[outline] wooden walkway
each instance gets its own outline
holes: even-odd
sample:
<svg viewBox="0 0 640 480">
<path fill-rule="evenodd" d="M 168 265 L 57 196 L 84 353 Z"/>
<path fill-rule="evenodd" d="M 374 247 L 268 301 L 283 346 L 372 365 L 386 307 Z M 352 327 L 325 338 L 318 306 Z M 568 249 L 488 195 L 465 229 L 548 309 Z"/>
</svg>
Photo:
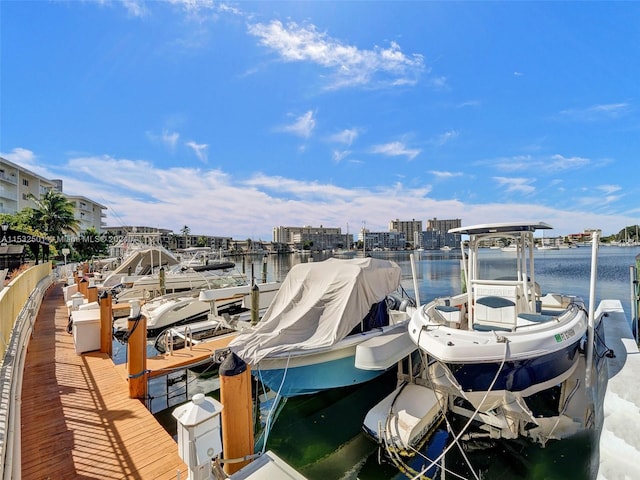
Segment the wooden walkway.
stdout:
<svg viewBox="0 0 640 480">
<path fill-rule="evenodd" d="M 75 353 L 73 338 L 66 331 L 68 319 L 60 282 L 52 286 L 46 294 L 36 320 L 27 355 L 22 390 L 22 462 L 22 479 L 50 479 L 175 479 L 179 471 L 182 478 L 186 478 L 187 468 L 179 457 L 176 442 L 160 425 L 140 400 L 128 399 L 128 385 L 107 355 L 96 352 L 79 355 Z"/>
</svg>

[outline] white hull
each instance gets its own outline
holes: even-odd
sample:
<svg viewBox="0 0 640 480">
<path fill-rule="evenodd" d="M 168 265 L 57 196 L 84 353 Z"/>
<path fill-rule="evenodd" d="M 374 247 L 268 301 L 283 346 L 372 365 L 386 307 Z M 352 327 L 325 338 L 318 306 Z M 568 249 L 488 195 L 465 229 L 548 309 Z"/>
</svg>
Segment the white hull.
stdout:
<svg viewBox="0 0 640 480">
<path fill-rule="evenodd" d="M 439 398 L 432 389 L 413 383 L 405 383 L 398 387 L 368 412 L 364 420 L 363 425 L 365 432 L 380 444 L 401 454 L 411 454 L 413 449 L 438 425 L 442 417 L 445 398 Z"/>
<path fill-rule="evenodd" d="M 141 308 L 141 314 L 147 318 L 147 331 L 158 332 L 172 325 L 187 323 L 201 319 L 211 311 L 213 301 L 218 311 L 222 312 L 226 309 L 245 310 L 250 308 L 250 296 L 252 287 L 248 285 L 243 285 L 209 290 L 202 292 L 193 292 L 189 294 L 163 296 L 146 303 Z M 257 284 L 260 291 L 259 300 L 259 310 L 262 314 L 272 301 L 280 286 L 280 282 L 270 282 L 265 284 Z M 116 323 L 116 328 L 126 328 L 126 324 Z M 209 300 L 201 300 L 203 292 Z"/>
</svg>

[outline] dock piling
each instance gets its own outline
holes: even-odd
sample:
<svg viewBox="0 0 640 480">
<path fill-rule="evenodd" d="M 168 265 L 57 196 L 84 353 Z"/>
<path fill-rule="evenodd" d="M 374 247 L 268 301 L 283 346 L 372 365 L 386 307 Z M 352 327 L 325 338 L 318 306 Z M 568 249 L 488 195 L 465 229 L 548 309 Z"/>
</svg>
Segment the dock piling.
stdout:
<svg viewBox="0 0 640 480">
<path fill-rule="evenodd" d="M 112 300 L 111 294 L 107 291 L 103 291 L 99 298 L 100 314 L 100 351 L 103 353 L 107 353 L 111 358 L 112 352 L 113 319 Z"/>
<path fill-rule="evenodd" d="M 145 316 L 138 313 L 136 316 L 131 315 L 128 319 L 127 365 L 129 389 L 129 398 L 137 398 L 142 399 L 146 398 L 147 393 L 146 342 L 147 337 L 146 332 L 146 326 L 147 320 Z"/>
<path fill-rule="evenodd" d="M 223 406 L 221 417 L 222 423 L 223 451 L 224 459 L 235 459 L 248 457 L 254 453 L 253 414 L 251 390 L 252 383 L 250 369 L 248 365 L 232 351 L 222 363 L 219 368 L 220 386 L 220 399 Z M 224 470 L 227 475 L 234 473 L 249 463 L 249 460 L 242 462 L 224 463 Z"/>
</svg>

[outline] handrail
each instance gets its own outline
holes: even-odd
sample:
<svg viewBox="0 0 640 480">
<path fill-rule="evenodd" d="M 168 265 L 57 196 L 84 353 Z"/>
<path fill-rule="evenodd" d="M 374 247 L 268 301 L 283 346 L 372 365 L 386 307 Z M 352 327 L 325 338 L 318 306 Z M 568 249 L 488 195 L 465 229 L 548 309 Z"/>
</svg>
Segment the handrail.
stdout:
<svg viewBox="0 0 640 480">
<path fill-rule="evenodd" d="M 34 322 L 47 288 L 54 282 L 50 263 L 45 263 L 31 268 L 19 276 L 0 292 L 0 308 L 3 314 L 3 329 L 5 325 L 5 315 L 7 316 L 6 325 L 10 320 L 12 327 L 8 342 L 3 342 L 3 360 L 1 369 L 0 390 L 0 437 L 5 440 L 0 443 L 0 478 L 19 478 L 21 465 L 21 431 L 20 427 L 22 384 L 23 372 L 27 349 Z M 23 302 L 22 296 L 27 296 Z"/>
<path fill-rule="evenodd" d="M 169 352 L 170 355 L 173 355 L 173 333 L 171 329 L 167 329 L 164 334 L 165 336 L 165 350 Z"/>
<path fill-rule="evenodd" d="M 189 350 L 192 350 L 193 344 L 193 338 L 191 329 L 189 325 L 185 325 L 184 333 L 185 343 L 185 347 L 187 346 L 187 342 L 189 345 Z"/>
</svg>

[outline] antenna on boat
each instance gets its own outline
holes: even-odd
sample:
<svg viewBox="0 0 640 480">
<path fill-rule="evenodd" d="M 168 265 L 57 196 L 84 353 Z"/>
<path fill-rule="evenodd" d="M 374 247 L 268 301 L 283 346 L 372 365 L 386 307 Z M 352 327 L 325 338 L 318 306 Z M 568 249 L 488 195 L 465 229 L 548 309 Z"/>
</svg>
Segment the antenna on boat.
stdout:
<svg viewBox="0 0 640 480">
<path fill-rule="evenodd" d="M 595 291 L 597 272 L 597 259 L 599 244 L 599 233 L 595 230 L 592 234 L 592 250 L 591 269 L 590 284 L 589 307 L 588 316 L 586 361 L 585 378 L 585 384 L 587 388 L 591 387 L 591 379 L 593 359 L 594 341 L 594 327 Z"/>
</svg>

